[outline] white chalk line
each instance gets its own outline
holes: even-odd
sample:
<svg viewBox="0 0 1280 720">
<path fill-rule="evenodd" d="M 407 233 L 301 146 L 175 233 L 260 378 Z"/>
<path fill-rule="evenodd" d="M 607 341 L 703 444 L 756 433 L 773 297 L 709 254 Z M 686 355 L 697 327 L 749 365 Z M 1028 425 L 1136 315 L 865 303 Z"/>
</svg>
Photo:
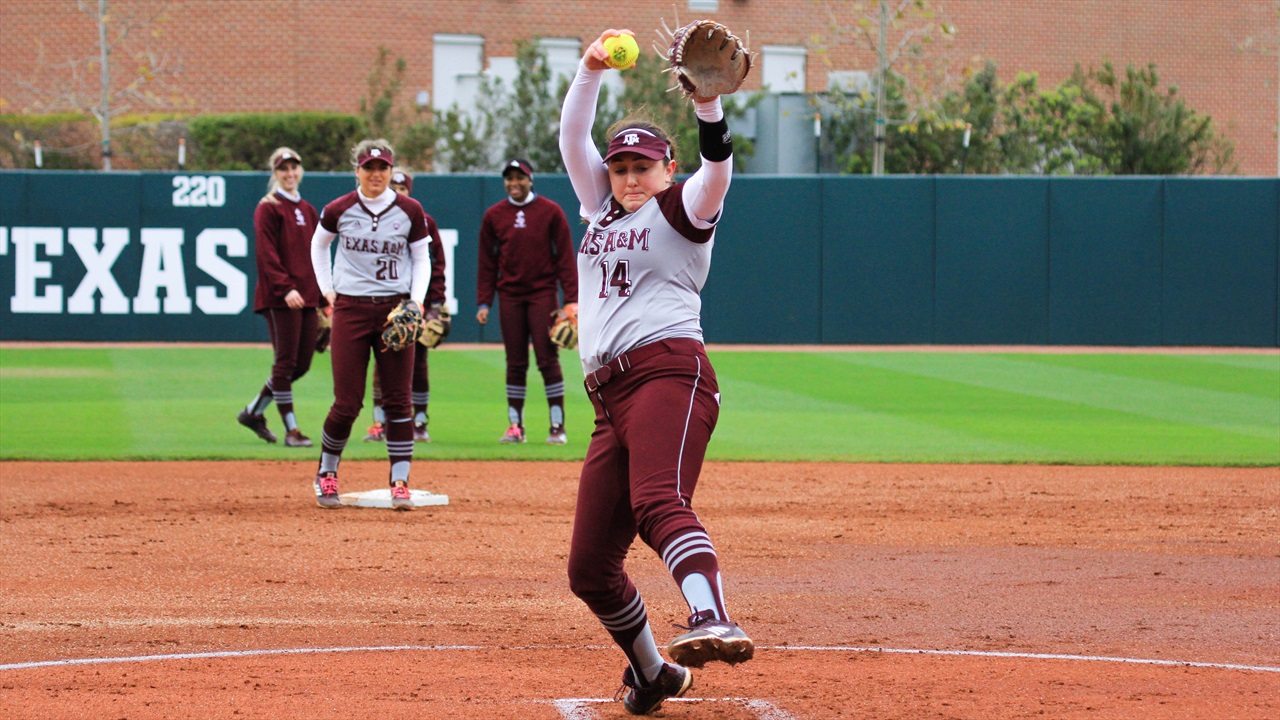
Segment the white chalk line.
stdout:
<svg viewBox="0 0 1280 720">
<path fill-rule="evenodd" d="M 397 645 L 393 646 L 369 646 L 310 648 L 289 648 L 275 649 L 163 654 L 132 656 L 71 659 L 4 664 L 0 666 L 0 671 L 47 667 L 175 660 L 200 659 L 235 658 L 277 655 L 364 652 L 410 651 L 460 651 L 494 649 L 486 646 L 454 645 Z M 532 648 L 507 648 L 511 649 L 534 649 Z"/>
<path fill-rule="evenodd" d="M 1079 661 L 1123 663 L 1163 666 L 1190 667 L 1280 673 L 1280 667 L 1223 663 L 1102 656 L 998 651 L 919 649 L 867 647 L 791 646 L 775 646 L 767 649 L 778 651 L 799 651 L 822 652 L 836 651 L 896 654 L 913 654 L 947 656 Z"/>
<path fill-rule="evenodd" d="M 358 646 L 311 648 L 292 648 L 142 655 L 134 656 L 83 658 L 0 664 L 0 671 L 17 670 L 47 667 L 200 659 L 239 658 L 278 655 L 313 654 L 363 652 L 503 650 L 507 651 L 602 650 L 612 646 L 551 645 L 507 646 L 456 645 L 391 645 L 387 646 Z M 1280 673 L 1280 666 L 1253 665 L 1086 655 L 966 650 L 917 649 L 848 646 L 759 646 L 760 650 L 786 652 L 846 652 L 971 657 L 1124 663 L 1146 665 Z"/>
<path fill-rule="evenodd" d="M 717 703 L 727 703 L 739 705 L 753 712 L 757 720 L 797 720 L 792 714 L 768 702 L 758 699 L 726 697 L 722 698 L 667 698 L 663 703 L 688 703 L 692 704 Z M 610 704 L 617 702 L 612 698 L 563 698 L 558 700 L 547 701 L 561 713 L 562 720 L 596 720 L 598 716 L 591 706 Z"/>
</svg>

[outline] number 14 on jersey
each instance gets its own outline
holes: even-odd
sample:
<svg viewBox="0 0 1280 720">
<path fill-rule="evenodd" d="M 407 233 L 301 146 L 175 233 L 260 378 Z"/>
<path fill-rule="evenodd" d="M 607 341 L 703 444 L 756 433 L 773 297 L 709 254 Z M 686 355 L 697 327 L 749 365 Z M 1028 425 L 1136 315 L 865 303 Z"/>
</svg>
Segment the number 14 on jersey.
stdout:
<svg viewBox="0 0 1280 720">
<path fill-rule="evenodd" d="M 623 259 L 616 260 L 611 271 L 609 262 L 607 258 L 601 261 L 599 267 L 601 274 L 601 284 L 599 292 L 599 298 L 608 298 L 611 294 L 610 288 L 617 288 L 619 297 L 628 297 L 631 293 L 631 282 L 629 268 L 629 260 Z"/>
</svg>

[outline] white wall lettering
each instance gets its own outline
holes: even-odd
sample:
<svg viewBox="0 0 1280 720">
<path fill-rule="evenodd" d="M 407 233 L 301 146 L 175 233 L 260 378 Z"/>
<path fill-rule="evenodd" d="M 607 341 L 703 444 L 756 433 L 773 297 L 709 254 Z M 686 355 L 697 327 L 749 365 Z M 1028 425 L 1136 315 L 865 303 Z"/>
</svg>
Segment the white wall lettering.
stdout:
<svg viewBox="0 0 1280 720">
<path fill-rule="evenodd" d="M 220 176 L 194 176 L 178 175 L 173 178 L 172 184 L 174 189 L 172 196 L 172 203 L 174 207 L 221 207 L 225 205 L 226 197 L 226 190 L 225 179 Z"/>
<path fill-rule="evenodd" d="M 246 236 L 239 229 L 225 228 L 204 229 L 196 238 L 196 266 L 226 288 L 226 294 L 219 295 L 217 286 L 197 286 L 196 291 L 196 304 L 203 313 L 211 315 L 232 315 L 240 313 L 247 305 L 247 278 L 245 274 L 220 256 L 218 252 L 218 247 L 227 247 L 227 257 L 246 257 L 248 242 Z"/>
<path fill-rule="evenodd" d="M 103 228 L 102 233 L 102 250 L 97 249 L 97 231 L 93 228 L 70 228 L 67 232 L 68 243 L 75 249 L 87 272 L 75 292 L 67 299 L 67 312 L 73 314 L 93 314 L 95 310 L 95 292 L 101 291 L 101 313 L 106 314 L 128 314 L 129 302 L 113 276 L 112 269 L 120 254 L 129 242 L 129 230 L 125 228 Z"/>
<path fill-rule="evenodd" d="M 445 290 L 446 306 L 451 315 L 458 312 L 458 302 L 455 292 L 455 250 L 459 242 L 458 231 L 454 229 L 446 229 L 440 228 L 439 232 L 446 262 Z"/>
<path fill-rule="evenodd" d="M 251 305 L 250 274 L 231 261 L 251 256 L 250 238 L 239 228 L 205 228 L 194 240 L 194 258 L 184 258 L 185 232 L 183 228 L 140 228 L 141 259 L 138 266 L 132 267 L 138 252 L 130 249 L 132 228 L 122 227 L 106 228 L 0 227 L 0 255 L 13 257 L 14 294 L 8 299 L 11 314 L 125 315 L 186 315 L 195 314 L 232 316 L 244 313 Z M 459 235 L 457 229 L 440 229 L 441 248 L 446 260 L 445 305 L 452 314 L 458 311 L 455 276 Z M 69 296 L 63 285 L 52 282 L 56 271 L 59 278 L 75 271 L 74 266 L 66 267 L 64 243 L 70 245 L 85 273 Z M 188 270 L 202 273 L 214 282 L 188 287 Z M 131 258 L 122 267 L 121 258 Z M 137 277 L 136 293 L 131 285 Z"/>
<path fill-rule="evenodd" d="M 220 176 L 173 176 L 173 208 L 220 208 L 227 203 L 227 179 Z"/>
<path fill-rule="evenodd" d="M 190 207 L 190 177 L 183 175 L 178 175 L 173 178 L 172 183 L 174 190 L 172 197 L 172 203 L 174 207 Z"/>
<path fill-rule="evenodd" d="M 14 252 L 15 292 L 10 301 L 11 313 L 62 313 L 63 288 L 59 285 L 47 284 L 44 295 L 39 293 L 39 281 L 52 278 L 52 262 L 39 259 L 40 246 L 44 246 L 45 253 L 51 257 L 63 255 L 63 232 L 62 228 L 42 227 L 15 227 L 12 233 Z"/>
<path fill-rule="evenodd" d="M 163 287 L 166 292 L 164 307 L 165 314 L 189 314 L 191 310 L 191 300 L 187 292 L 181 249 L 184 241 L 183 230 L 179 228 L 142 228 L 140 239 L 144 252 L 141 266 L 139 288 L 133 304 L 133 311 L 137 314 L 156 314 L 160 312 L 159 291 Z"/>
</svg>

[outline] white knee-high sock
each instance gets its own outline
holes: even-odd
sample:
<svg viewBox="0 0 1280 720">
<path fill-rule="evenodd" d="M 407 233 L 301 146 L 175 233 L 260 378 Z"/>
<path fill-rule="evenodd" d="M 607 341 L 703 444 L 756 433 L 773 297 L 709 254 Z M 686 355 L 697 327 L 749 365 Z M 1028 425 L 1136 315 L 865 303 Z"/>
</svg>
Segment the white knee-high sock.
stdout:
<svg viewBox="0 0 1280 720">
<path fill-rule="evenodd" d="M 717 620 L 728 621 L 729 617 L 722 617 L 717 608 L 716 595 L 713 591 L 709 581 L 703 574 L 694 572 L 688 575 L 681 584 L 681 591 L 685 598 L 692 615 L 709 610 L 715 613 Z M 719 575 L 717 574 L 717 584 L 719 584 Z"/>
<path fill-rule="evenodd" d="M 633 668 L 633 672 L 638 673 L 638 679 L 642 678 L 645 684 L 653 682 L 664 665 L 664 661 L 660 654 L 647 621 L 632 645 L 633 653 L 643 667 Z"/>
</svg>

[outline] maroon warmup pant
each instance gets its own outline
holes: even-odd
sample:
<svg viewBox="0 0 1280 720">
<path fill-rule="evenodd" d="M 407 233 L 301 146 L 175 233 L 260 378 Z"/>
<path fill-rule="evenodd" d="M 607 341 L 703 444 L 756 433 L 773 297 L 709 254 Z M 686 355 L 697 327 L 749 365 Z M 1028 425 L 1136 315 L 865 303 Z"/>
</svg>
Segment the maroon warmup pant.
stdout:
<svg viewBox="0 0 1280 720">
<path fill-rule="evenodd" d="M 400 296 L 377 298 L 338 295 L 334 307 L 330 347 L 335 397 L 326 422 L 326 433 L 330 427 L 345 428 L 346 432 L 334 437 L 345 440 L 360 413 L 364 398 L 369 358 L 372 353 L 381 381 L 382 403 L 389 421 L 411 418 L 412 410 L 410 398 L 414 353 L 413 346 L 397 352 L 387 351 L 381 337 L 388 315 L 404 297 Z"/>
<path fill-rule="evenodd" d="M 657 353 L 633 365 L 617 360 L 610 363 L 611 370 L 619 368 L 597 387 L 592 387 L 603 373 L 588 376 L 586 383 L 597 417 L 581 475 L 569 559 L 569 578 L 572 591 L 599 616 L 615 612 L 634 596 L 634 589 L 622 566 L 636 534 L 659 554 L 667 541 L 679 535 L 706 532 L 690 504 L 719 411 L 719 393 L 715 373 L 700 342 L 690 339 L 659 340 Z M 627 355 L 636 356 L 653 346 L 644 346 Z"/>
<path fill-rule="evenodd" d="M 553 321 L 552 313 L 559 308 L 555 294 L 550 293 L 526 299 L 509 299 L 502 296 L 498 304 L 499 316 L 505 351 L 507 368 L 506 381 L 508 385 L 526 386 L 529 363 L 529 345 L 531 339 L 538 368 L 547 386 L 564 381 L 559 361 L 558 350 L 550 340 L 549 330 Z"/>
<path fill-rule="evenodd" d="M 274 360 L 271 372 L 270 383 L 273 392 L 291 397 L 291 384 L 302 377 L 309 371 L 313 358 L 317 333 L 318 318 L 315 307 L 306 307 L 301 309 L 269 308 L 263 312 L 274 354 Z"/>
<path fill-rule="evenodd" d="M 429 392 L 430 387 L 429 382 L 428 348 L 418 343 L 414 349 L 415 355 L 413 366 L 412 379 L 412 391 L 415 393 L 424 393 Z"/>
</svg>

